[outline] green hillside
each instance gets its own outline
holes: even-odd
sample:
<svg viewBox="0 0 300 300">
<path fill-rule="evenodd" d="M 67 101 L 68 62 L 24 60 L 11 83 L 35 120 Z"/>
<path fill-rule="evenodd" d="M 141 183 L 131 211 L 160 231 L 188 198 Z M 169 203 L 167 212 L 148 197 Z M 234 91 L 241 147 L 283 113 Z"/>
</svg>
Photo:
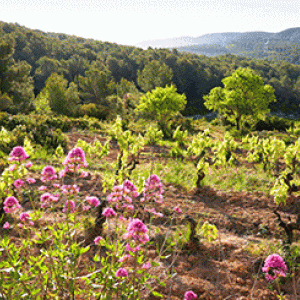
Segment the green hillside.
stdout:
<svg viewBox="0 0 300 300">
<path fill-rule="evenodd" d="M 175 49 L 143 49 L 62 34 L 50 33 L 34 30 L 15 24 L 0 22 L 0 100 L 1 110 L 5 110 L 13 113 L 31 111 L 36 107 L 36 101 L 42 107 L 46 100 L 49 96 L 47 92 L 55 90 L 62 100 L 62 109 L 58 108 L 56 112 L 65 114 L 74 115 L 94 114 L 101 118 L 105 118 L 122 104 L 124 96 L 129 93 L 133 107 L 138 102 L 141 95 L 151 87 L 162 86 L 169 83 L 175 84 L 179 93 L 184 93 L 187 98 L 187 107 L 183 113 L 187 115 L 207 112 L 203 104 L 203 96 L 208 94 L 211 89 L 222 85 L 221 79 L 233 73 L 238 67 L 250 67 L 263 78 L 264 82 L 274 86 L 277 100 L 270 108 L 274 111 L 281 111 L 294 114 L 300 112 L 300 66 L 283 61 L 276 55 L 280 52 L 282 57 L 287 49 L 280 50 L 280 44 L 276 44 L 277 51 L 274 55 L 275 60 L 264 60 L 228 54 L 213 57 L 188 53 L 183 53 Z M 249 45 L 234 44 L 230 46 L 237 54 L 241 54 L 254 48 L 249 41 Z M 222 54 L 229 46 L 207 46 L 207 50 L 210 54 Z M 290 48 L 291 58 L 298 51 L 291 43 Z M 269 47 L 273 49 L 275 45 L 270 42 Z M 66 107 L 72 107 L 71 111 L 66 111 Z M 48 78 L 48 88 L 44 89 Z M 256 49 L 257 54 L 263 50 Z"/>
</svg>

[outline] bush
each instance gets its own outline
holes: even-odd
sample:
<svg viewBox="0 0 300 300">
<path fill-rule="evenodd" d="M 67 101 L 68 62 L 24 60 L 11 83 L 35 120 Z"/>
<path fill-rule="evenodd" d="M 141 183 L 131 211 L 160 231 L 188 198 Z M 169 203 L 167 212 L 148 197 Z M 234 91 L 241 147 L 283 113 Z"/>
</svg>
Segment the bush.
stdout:
<svg viewBox="0 0 300 300">
<path fill-rule="evenodd" d="M 259 120 L 254 127 L 254 130 L 259 131 L 272 131 L 276 130 L 281 131 L 285 131 L 294 125 L 294 121 L 292 120 L 281 118 L 277 116 L 272 115 L 268 115 L 265 120 Z"/>
<path fill-rule="evenodd" d="M 86 104 L 80 105 L 75 114 L 76 117 L 82 117 L 87 116 L 96 118 L 100 120 L 105 120 L 109 118 L 110 114 L 110 112 L 108 108 L 104 106 L 95 104 L 93 103 L 88 103 L 90 104 Z"/>
</svg>

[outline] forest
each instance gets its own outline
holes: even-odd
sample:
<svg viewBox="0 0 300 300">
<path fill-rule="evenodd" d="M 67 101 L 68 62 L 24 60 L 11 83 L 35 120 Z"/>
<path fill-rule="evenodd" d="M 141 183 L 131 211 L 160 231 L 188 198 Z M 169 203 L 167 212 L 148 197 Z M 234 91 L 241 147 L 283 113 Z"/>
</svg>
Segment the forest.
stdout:
<svg viewBox="0 0 300 300">
<path fill-rule="evenodd" d="M 265 83 L 274 87 L 277 101 L 270 104 L 271 112 L 281 112 L 297 116 L 300 111 L 300 66 L 287 62 L 290 58 L 284 56 L 279 60 L 266 60 L 250 58 L 229 54 L 212 57 L 182 52 L 175 49 L 144 49 L 77 37 L 64 34 L 48 33 L 36 30 L 32 30 L 18 24 L 0 22 L 0 105 L 2 110 L 12 113 L 48 110 L 64 115 L 75 116 L 89 115 L 104 119 L 117 114 L 117 110 L 121 107 L 125 95 L 132 106 L 136 106 L 140 96 L 155 87 L 173 84 L 177 87 L 178 92 L 187 96 L 187 106 L 181 113 L 188 116 L 207 113 L 203 98 L 213 88 L 222 86 L 222 79 L 231 74 L 240 67 L 249 67 L 262 77 Z"/>
</svg>

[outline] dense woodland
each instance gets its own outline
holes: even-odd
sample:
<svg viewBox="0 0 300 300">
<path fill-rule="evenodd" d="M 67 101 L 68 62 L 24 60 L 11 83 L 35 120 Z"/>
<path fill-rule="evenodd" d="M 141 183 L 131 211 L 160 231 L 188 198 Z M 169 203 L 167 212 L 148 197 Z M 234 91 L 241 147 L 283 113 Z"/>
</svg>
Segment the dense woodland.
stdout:
<svg viewBox="0 0 300 300">
<path fill-rule="evenodd" d="M 0 22 L 0 109 L 12 113 L 29 112 L 35 109 L 39 112 L 49 110 L 61 114 L 79 116 L 87 114 L 103 119 L 116 112 L 124 106 L 124 99 L 134 107 L 142 94 L 158 86 L 165 86 L 171 83 L 175 84 L 179 93 L 184 93 L 187 98 L 187 105 L 182 114 L 189 115 L 207 112 L 203 104 L 203 96 L 208 94 L 211 89 L 218 86 L 223 87 L 221 80 L 225 77 L 230 75 L 239 67 L 250 67 L 267 83 L 274 87 L 277 102 L 270 105 L 272 111 L 279 111 L 296 114 L 300 112 L 300 66 L 286 62 L 282 59 L 277 61 L 253 59 L 230 54 L 213 57 L 182 52 L 175 49 L 144 49 L 77 37 L 64 34 L 48 33 L 31 29 L 15 24 Z"/>
</svg>

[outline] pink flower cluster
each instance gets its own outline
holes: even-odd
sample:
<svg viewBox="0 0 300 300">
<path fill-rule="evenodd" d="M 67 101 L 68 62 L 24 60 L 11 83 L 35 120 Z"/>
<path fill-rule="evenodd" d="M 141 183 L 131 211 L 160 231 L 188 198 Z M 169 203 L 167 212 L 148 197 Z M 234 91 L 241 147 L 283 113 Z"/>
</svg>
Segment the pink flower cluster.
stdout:
<svg viewBox="0 0 300 300">
<path fill-rule="evenodd" d="M 80 189 L 77 185 L 64 185 L 60 188 L 62 189 L 62 193 L 66 195 L 70 195 L 79 193 Z"/>
<path fill-rule="evenodd" d="M 83 205 L 83 209 L 84 211 L 88 211 L 91 207 L 96 207 L 100 205 L 100 202 L 98 198 L 94 196 L 86 196 L 86 201 L 87 201 L 89 205 Z"/>
<path fill-rule="evenodd" d="M 75 202 L 72 200 L 67 200 L 64 205 L 63 212 L 66 213 L 64 212 L 70 213 L 74 213 L 75 211 Z"/>
<path fill-rule="evenodd" d="M 128 180 L 125 180 L 122 185 L 116 186 L 113 187 L 113 193 L 109 194 L 107 198 L 108 202 L 113 202 L 117 208 L 119 207 L 119 203 L 124 202 L 122 206 L 124 208 L 132 209 L 134 207 L 130 204 L 133 202 L 132 198 L 136 197 L 139 195 L 135 186 L 135 185 Z"/>
<path fill-rule="evenodd" d="M 53 203 L 58 201 L 59 198 L 56 194 L 55 196 L 48 192 L 45 193 L 40 196 L 41 203 L 42 201 L 41 208 L 45 208 L 52 204 Z"/>
<path fill-rule="evenodd" d="M 158 203 L 162 203 L 163 201 L 163 197 L 162 195 L 164 191 L 163 188 L 163 186 L 158 176 L 154 174 L 151 174 L 146 181 L 143 194 L 143 198 L 141 199 L 142 203 L 144 201 L 154 201 Z"/>
<path fill-rule="evenodd" d="M 286 275 L 287 270 L 288 270 L 286 265 L 283 259 L 280 255 L 276 254 L 272 254 L 267 257 L 265 261 L 264 266 L 262 269 L 262 271 L 266 273 L 266 279 L 270 281 L 272 281 L 279 277 L 285 277 Z"/>
<path fill-rule="evenodd" d="M 80 168 L 85 167 L 89 166 L 88 165 L 86 161 L 85 154 L 83 150 L 79 147 L 78 148 L 74 148 L 69 152 L 67 156 L 63 162 L 63 165 L 66 165 L 65 172 L 69 172 L 73 173 L 77 172 Z"/>
<path fill-rule="evenodd" d="M 55 171 L 53 167 L 51 166 L 47 166 L 42 170 L 42 171 L 41 175 L 42 173 L 41 181 L 43 182 L 50 181 L 58 178 L 57 177 L 57 176 Z"/>
<path fill-rule="evenodd" d="M 30 157 L 29 156 L 25 151 L 23 147 L 19 146 L 15 147 L 14 147 L 10 154 L 10 155 L 9 161 L 20 161 L 25 160 Z"/>
<path fill-rule="evenodd" d="M 24 185 L 24 181 L 20 179 L 18 179 L 14 181 L 14 186 L 17 188 L 22 187 Z"/>
<path fill-rule="evenodd" d="M 149 242 L 148 230 L 147 226 L 139 219 L 135 218 L 137 219 L 132 219 L 127 228 L 127 232 L 124 237 L 127 239 L 132 239 L 137 242 L 140 243 L 145 244 L 148 240 Z"/>
<path fill-rule="evenodd" d="M 116 271 L 115 276 L 118 277 L 128 277 L 128 274 L 125 268 L 120 268 Z"/>
<path fill-rule="evenodd" d="M 197 299 L 197 295 L 192 291 L 187 291 L 184 295 L 184 300 L 192 300 Z"/>
<path fill-rule="evenodd" d="M 105 208 L 102 214 L 103 215 L 107 218 L 110 218 L 116 216 L 116 213 L 112 208 L 108 207 L 109 208 Z"/>
<path fill-rule="evenodd" d="M 3 208 L 6 213 L 12 213 L 18 209 L 21 208 L 21 207 L 18 201 L 14 196 L 11 196 L 6 198 L 3 204 L 4 206 Z"/>
<path fill-rule="evenodd" d="M 25 225 L 27 224 L 31 226 L 35 225 L 34 224 L 34 223 L 35 222 L 31 221 L 31 217 L 28 213 L 24 212 L 20 214 L 19 219 L 22 223 L 20 223 L 17 225 L 21 228 Z"/>
</svg>

